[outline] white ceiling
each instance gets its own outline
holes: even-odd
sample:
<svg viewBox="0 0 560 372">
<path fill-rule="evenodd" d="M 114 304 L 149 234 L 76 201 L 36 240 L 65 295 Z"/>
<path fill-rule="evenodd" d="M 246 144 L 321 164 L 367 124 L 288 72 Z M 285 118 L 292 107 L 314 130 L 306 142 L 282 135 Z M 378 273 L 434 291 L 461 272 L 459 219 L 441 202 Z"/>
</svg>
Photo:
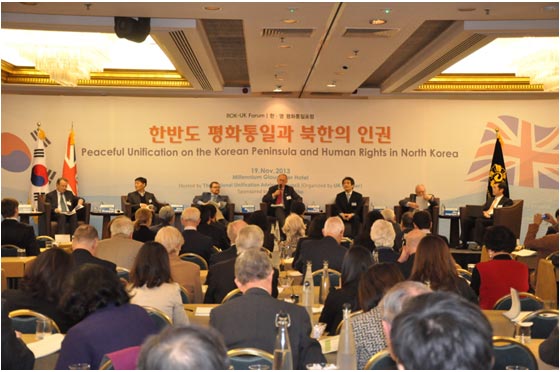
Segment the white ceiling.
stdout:
<svg viewBox="0 0 560 372">
<path fill-rule="evenodd" d="M 181 90 L 125 89 L 98 87 L 27 86 L 2 84 L 3 92 L 59 94 L 129 94 L 148 95 L 247 96 L 272 95 L 273 88 L 280 84 L 287 97 L 364 97 L 430 95 L 413 91 L 418 85 L 437 75 L 457 61 L 498 37 L 519 36 L 558 36 L 558 3 L 530 2 L 486 3 L 479 2 L 465 3 L 434 2 L 430 3 L 371 3 L 355 2 L 333 3 L 205 3 L 201 2 L 179 3 L 88 3 L 8 3 L 2 2 L 2 28 L 10 28 L 113 32 L 113 16 L 151 17 L 152 36 L 172 61 L 179 72 L 191 82 L 194 88 Z M 292 46 L 288 49 L 279 48 L 280 37 L 263 37 L 263 29 L 304 29 L 313 31 L 306 37 L 285 36 L 284 43 Z M 242 40 L 233 38 L 224 21 L 207 34 L 208 20 L 241 20 Z M 172 37 L 177 33 L 184 36 L 193 53 L 188 59 Z M 387 29 L 385 33 L 368 33 L 367 37 L 344 37 L 348 29 L 378 30 Z M 377 18 L 387 19 L 387 24 L 373 27 L 368 21 Z M 246 68 L 246 82 L 230 74 L 230 70 L 243 72 Z M 203 8 L 210 5 L 221 7 L 219 11 L 208 11 Z M 228 48 L 237 53 L 235 58 L 227 59 Z M 296 24 L 285 24 L 283 19 L 296 19 Z M 231 68 L 226 69 L 218 62 L 219 58 Z M 326 87 L 334 81 L 337 87 Z M 243 45 L 246 51 L 239 58 Z M 248 93 L 243 93 L 242 87 L 248 88 Z M 221 57 L 214 55 L 219 49 Z M 357 58 L 349 59 L 356 52 Z"/>
</svg>

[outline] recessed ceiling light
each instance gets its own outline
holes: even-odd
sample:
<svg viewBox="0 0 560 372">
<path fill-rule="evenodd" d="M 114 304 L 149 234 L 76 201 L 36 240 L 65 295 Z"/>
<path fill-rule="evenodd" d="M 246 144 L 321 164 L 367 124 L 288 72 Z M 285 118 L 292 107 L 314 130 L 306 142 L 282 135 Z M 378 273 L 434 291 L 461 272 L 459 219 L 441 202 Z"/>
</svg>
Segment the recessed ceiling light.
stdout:
<svg viewBox="0 0 560 372">
<path fill-rule="evenodd" d="M 279 63 L 281 64 L 277 64 L 273 67 L 278 68 L 284 68 L 289 66 L 287 64 Z"/>
<path fill-rule="evenodd" d="M 336 87 L 336 83 L 337 82 L 333 81 L 325 86 L 329 87 L 327 88 L 332 88 Z"/>
<path fill-rule="evenodd" d="M 277 85 L 273 91 L 274 92 L 282 92 L 282 87 L 281 85 Z"/>
<path fill-rule="evenodd" d="M 284 81 L 284 77 L 278 74 L 276 74 L 274 75 L 275 79 L 275 80 L 280 81 Z"/>
<path fill-rule="evenodd" d="M 457 10 L 460 12 L 471 12 L 476 10 L 476 8 L 470 7 L 469 8 L 465 7 L 466 8 L 458 8 Z"/>
<path fill-rule="evenodd" d="M 282 22 L 286 24 L 294 24 L 298 22 L 297 20 L 293 19 L 283 19 Z"/>
<path fill-rule="evenodd" d="M 205 6 L 204 9 L 210 11 L 218 11 L 222 9 L 221 7 L 217 6 Z"/>
<path fill-rule="evenodd" d="M 354 50 L 352 55 L 351 55 L 346 58 L 350 59 L 354 59 L 359 57 L 358 56 L 359 50 Z"/>
<path fill-rule="evenodd" d="M 287 49 L 291 48 L 291 45 L 286 44 L 282 44 L 278 47 L 283 49 Z"/>
<path fill-rule="evenodd" d="M 384 19 L 372 19 L 371 21 L 370 19 L 370 24 L 375 25 L 382 25 L 388 22 Z"/>
<path fill-rule="evenodd" d="M 345 72 L 343 71 L 338 71 L 334 73 L 336 74 L 335 75 L 341 76 L 345 74 Z"/>
</svg>

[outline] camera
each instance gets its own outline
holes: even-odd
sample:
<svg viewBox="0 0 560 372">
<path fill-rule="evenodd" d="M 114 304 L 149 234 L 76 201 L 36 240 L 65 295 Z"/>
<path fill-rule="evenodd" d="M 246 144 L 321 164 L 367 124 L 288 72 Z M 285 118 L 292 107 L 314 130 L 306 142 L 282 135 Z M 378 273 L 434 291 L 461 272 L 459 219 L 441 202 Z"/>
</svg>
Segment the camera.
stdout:
<svg viewBox="0 0 560 372">
<path fill-rule="evenodd" d="M 541 216 L 543 220 L 546 220 L 548 218 L 546 214 L 542 214 L 542 216 Z"/>
</svg>

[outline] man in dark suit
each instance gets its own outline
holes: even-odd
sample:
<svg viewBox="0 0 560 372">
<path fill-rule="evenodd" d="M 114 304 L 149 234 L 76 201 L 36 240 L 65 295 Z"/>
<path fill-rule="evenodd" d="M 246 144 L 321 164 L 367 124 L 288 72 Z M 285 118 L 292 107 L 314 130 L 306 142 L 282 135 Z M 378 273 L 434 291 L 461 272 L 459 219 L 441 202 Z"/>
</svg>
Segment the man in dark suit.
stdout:
<svg viewBox="0 0 560 372">
<path fill-rule="evenodd" d="M 202 195 L 198 195 L 194 197 L 192 203 L 200 206 L 207 205 L 214 205 L 217 209 L 217 220 L 220 221 L 226 220 L 225 216 L 227 215 L 226 207 L 229 202 L 228 196 L 220 195 L 220 184 L 213 180 L 210 184 L 210 192 L 203 192 Z"/>
<path fill-rule="evenodd" d="M 18 221 L 19 213 L 18 207 L 19 203 L 16 199 L 10 198 L 3 198 L 1 202 L 1 214 L 4 219 L 1 224 L 1 244 L 12 244 L 25 249 L 27 256 L 37 256 L 39 251 L 33 227 Z"/>
<path fill-rule="evenodd" d="M 84 199 L 75 195 L 71 191 L 67 191 L 68 181 L 66 178 L 62 177 L 56 180 L 56 189 L 46 194 L 46 202 L 50 203 L 51 207 L 51 219 L 57 221 L 57 234 L 68 234 L 72 235 L 76 229 L 77 225 L 77 214 L 74 210 L 77 206 L 83 207 Z"/>
<path fill-rule="evenodd" d="M 236 220 L 228 224 L 227 229 L 227 235 L 232 245 L 227 249 L 220 252 L 212 255 L 208 263 L 209 267 L 215 264 L 231 259 L 235 259 L 237 256 L 237 249 L 235 244 L 239 231 L 247 225 L 246 221 L 239 219 L 241 220 Z"/>
<path fill-rule="evenodd" d="M 277 328 L 275 324 L 276 315 L 282 311 L 290 316 L 290 325 L 288 329 L 294 369 L 305 369 L 307 363 L 320 363 L 325 362 L 319 342 L 310 337 L 311 327 L 311 321 L 304 307 L 275 299 L 269 295 L 273 286 L 272 281 L 273 272 L 271 262 L 266 254 L 258 250 L 250 250 L 240 255 L 235 264 L 235 282 L 242 292 L 243 296 L 235 298 L 213 309 L 210 314 L 210 325 L 219 331 L 223 336 L 227 349 L 248 347 L 261 349 L 270 353 L 274 351 Z"/>
<path fill-rule="evenodd" d="M 156 198 L 154 194 L 146 191 L 145 189 L 147 185 L 147 179 L 143 177 L 137 177 L 135 180 L 135 191 L 128 193 L 127 198 L 127 202 L 131 204 L 132 214 L 131 218 L 134 219 L 134 215 L 137 209 L 141 208 L 149 208 L 153 213 L 157 213 L 159 211 L 160 205 Z"/>
<path fill-rule="evenodd" d="M 493 225 L 493 216 L 494 210 L 499 208 L 513 205 L 513 201 L 504 195 L 504 191 L 507 186 L 506 182 L 501 182 L 492 184 L 492 191 L 494 198 L 488 199 L 482 207 L 482 215 L 478 216 L 466 216 L 461 219 L 461 239 L 463 248 L 467 248 L 467 241 L 474 227 L 474 241 L 481 245 L 483 239 L 486 227 Z"/>
<path fill-rule="evenodd" d="M 74 269 L 78 268 L 82 265 L 89 263 L 100 265 L 116 273 L 116 264 L 99 258 L 95 257 L 96 250 L 98 243 L 98 233 L 94 226 L 85 224 L 78 227 L 74 233 L 72 244 L 72 256 L 74 264 Z"/>
<path fill-rule="evenodd" d="M 355 183 L 354 179 L 351 177 L 346 177 L 342 179 L 342 184 L 344 191 L 338 194 L 337 195 L 335 201 L 336 212 L 344 222 L 346 229 L 346 235 L 354 238 L 359 232 L 362 220 L 363 200 L 362 194 L 353 191 Z"/>
<path fill-rule="evenodd" d="M 297 260 L 294 264 L 295 269 L 305 274 L 306 266 L 307 261 L 312 261 L 312 271 L 321 269 L 325 260 L 329 262 L 329 268 L 341 272 L 342 262 L 347 249 L 340 245 L 344 232 L 344 225 L 342 221 L 339 217 L 331 217 L 326 220 L 323 230 L 323 234 L 324 238 L 320 240 L 312 240 L 304 241 L 301 248 L 300 254 Z"/>
<path fill-rule="evenodd" d="M 200 209 L 193 207 L 185 208 L 181 215 L 181 222 L 184 228 L 182 232 L 184 243 L 181 248 L 180 254 L 187 253 L 194 253 L 199 255 L 209 262 L 211 256 L 214 252 L 212 248 L 213 242 L 211 238 L 197 231 L 197 227 L 200 222 Z"/>
<path fill-rule="evenodd" d="M 284 225 L 286 216 L 290 213 L 292 201 L 302 201 L 302 199 L 291 186 L 287 185 L 288 179 L 287 174 L 280 174 L 277 178 L 277 185 L 271 186 L 263 197 L 261 202 L 267 203 L 269 215 L 275 216 L 277 219 L 281 230 Z"/>
</svg>

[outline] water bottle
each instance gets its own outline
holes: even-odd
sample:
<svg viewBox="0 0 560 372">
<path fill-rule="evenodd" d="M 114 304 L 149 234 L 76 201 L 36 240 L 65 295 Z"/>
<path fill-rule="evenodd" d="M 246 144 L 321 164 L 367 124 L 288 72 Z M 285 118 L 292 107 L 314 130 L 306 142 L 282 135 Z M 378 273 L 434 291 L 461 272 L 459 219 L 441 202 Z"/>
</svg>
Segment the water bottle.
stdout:
<svg viewBox="0 0 560 372">
<path fill-rule="evenodd" d="M 312 309 L 314 301 L 314 287 L 312 273 L 312 265 L 311 261 L 308 261 L 307 264 L 306 274 L 305 275 L 303 285 L 303 305 L 308 313 L 310 318 L 311 324 L 313 324 L 313 311 Z"/>
<path fill-rule="evenodd" d="M 289 314 L 286 314 L 283 310 L 276 315 L 275 324 L 278 329 L 276 339 L 273 355 L 273 361 L 272 370 L 293 370 L 293 363 L 292 354 L 289 337 L 288 328 L 290 325 L 290 319 Z"/>
<path fill-rule="evenodd" d="M 328 269 L 328 261 L 325 260 L 323 263 L 323 270 L 319 296 L 319 303 L 321 304 L 325 304 L 326 299 L 330 290 L 330 279 Z"/>
<path fill-rule="evenodd" d="M 351 305 L 348 303 L 343 304 L 343 324 L 340 332 L 337 356 L 337 368 L 340 370 L 357 370 L 357 361 L 355 347 L 355 342 L 352 328 L 350 322 Z"/>
<path fill-rule="evenodd" d="M 278 240 L 275 239 L 274 241 L 274 245 L 273 250 L 271 254 L 272 257 L 271 258 L 272 264 L 274 268 L 279 269 L 280 265 L 280 254 L 281 254 L 278 243 Z"/>
</svg>

